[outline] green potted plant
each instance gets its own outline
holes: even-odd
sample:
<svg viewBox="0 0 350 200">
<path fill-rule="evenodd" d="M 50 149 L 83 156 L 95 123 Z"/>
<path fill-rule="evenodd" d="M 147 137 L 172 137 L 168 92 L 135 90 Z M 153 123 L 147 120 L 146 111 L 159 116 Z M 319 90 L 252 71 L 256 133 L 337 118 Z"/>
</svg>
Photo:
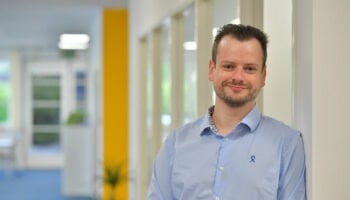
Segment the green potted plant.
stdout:
<svg viewBox="0 0 350 200">
<path fill-rule="evenodd" d="M 122 163 L 119 163 L 115 164 L 105 164 L 104 169 L 103 182 L 109 186 L 111 190 L 110 189 L 110 193 L 109 200 L 116 200 L 115 193 L 116 190 L 118 186 L 122 183 L 127 180 L 127 172 L 126 174 L 123 170 L 123 165 Z"/>
<path fill-rule="evenodd" d="M 66 125 L 80 125 L 84 124 L 85 120 L 85 116 L 83 112 L 79 111 L 74 111 L 70 113 L 66 121 Z"/>
</svg>

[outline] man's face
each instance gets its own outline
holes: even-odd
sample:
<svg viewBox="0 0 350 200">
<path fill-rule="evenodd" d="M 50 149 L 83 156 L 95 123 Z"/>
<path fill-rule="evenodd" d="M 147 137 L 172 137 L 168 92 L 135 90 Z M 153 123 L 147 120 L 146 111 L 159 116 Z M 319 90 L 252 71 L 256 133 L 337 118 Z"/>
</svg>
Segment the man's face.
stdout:
<svg viewBox="0 0 350 200">
<path fill-rule="evenodd" d="M 248 103 L 255 103 L 255 100 L 261 88 L 265 85 L 266 71 L 266 67 L 263 68 L 263 53 L 259 42 L 255 39 L 240 41 L 228 35 L 223 37 L 218 46 L 216 58 L 216 64 L 211 60 L 209 64 L 209 80 L 213 82 L 214 89 L 217 97 L 216 102 L 220 101 L 231 107 L 239 107 L 247 104 Z"/>
</svg>

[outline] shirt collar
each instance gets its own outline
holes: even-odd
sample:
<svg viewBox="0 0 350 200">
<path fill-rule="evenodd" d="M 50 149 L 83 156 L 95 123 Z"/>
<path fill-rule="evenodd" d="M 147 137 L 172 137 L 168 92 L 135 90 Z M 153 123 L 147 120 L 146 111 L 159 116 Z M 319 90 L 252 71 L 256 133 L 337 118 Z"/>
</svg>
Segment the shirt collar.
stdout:
<svg viewBox="0 0 350 200">
<path fill-rule="evenodd" d="M 261 114 L 262 115 L 257 106 L 256 104 L 251 111 L 243 118 L 239 124 L 243 124 L 247 126 L 248 127 L 250 132 L 254 132 L 256 128 L 257 128 L 261 118 Z M 200 126 L 200 135 L 208 134 L 209 133 L 208 129 L 211 130 L 216 133 L 217 131 L 215 127 L 215 125 L 212 118 L 212 115 L 214 111 L 214 106 L 211 106 L 208 110 L 207 114 L 204 117 Z"/>
<path fill-rule="evenodd" d="M 261 113 L 258 108 L 256 104 L 251 111 L 242 119 L 241 123 L 245 124 L 249 127 L 250 131 L 251 132 L 255 131 L 258 126 L 259 123 L 261 119 Z"/>
</svg>

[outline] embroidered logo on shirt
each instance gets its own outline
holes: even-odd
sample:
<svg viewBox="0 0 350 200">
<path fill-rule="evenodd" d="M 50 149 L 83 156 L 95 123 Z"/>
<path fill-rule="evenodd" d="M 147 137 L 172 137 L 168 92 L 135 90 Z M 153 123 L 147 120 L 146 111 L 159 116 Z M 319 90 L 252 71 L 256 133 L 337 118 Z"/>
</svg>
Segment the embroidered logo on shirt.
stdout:
<svg viewBox="0 0 350 200">
<path fill-rule="evenodd" d="M 255 155 L 251 155 L 250 160 L 250 162 L 254 162 L 255 164 L 255 159 L 256 159 Z"/>
</svg>

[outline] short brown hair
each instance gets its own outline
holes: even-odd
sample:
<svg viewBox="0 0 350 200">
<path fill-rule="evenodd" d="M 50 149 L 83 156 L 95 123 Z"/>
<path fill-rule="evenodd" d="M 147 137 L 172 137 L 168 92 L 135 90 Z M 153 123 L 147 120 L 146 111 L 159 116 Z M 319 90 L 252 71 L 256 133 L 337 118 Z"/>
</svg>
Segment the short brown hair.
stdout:
<svg viewBox="0 0 350 200">
<path fill-rule="evenodd" d="M 217 34 L 215 37 L 214 42 L 212 48 L 212 59 L 215 64 L 216 62 L 216 58 L 218 45 L 221 40 L 224 36 L 229 35 L 241 41 L 252 39 L 254 38 L 258 40 L 262 49 L 263 53 L 263 68 L 266 64 L 267 54 L 267 48 L 268 40 L 267 36 L 264 32 L 259 29 L 252 26 L 239 24 L 240 25 L 234 24 L 227 24 L 225 25 L 219 29 Z"/>
</svg>

